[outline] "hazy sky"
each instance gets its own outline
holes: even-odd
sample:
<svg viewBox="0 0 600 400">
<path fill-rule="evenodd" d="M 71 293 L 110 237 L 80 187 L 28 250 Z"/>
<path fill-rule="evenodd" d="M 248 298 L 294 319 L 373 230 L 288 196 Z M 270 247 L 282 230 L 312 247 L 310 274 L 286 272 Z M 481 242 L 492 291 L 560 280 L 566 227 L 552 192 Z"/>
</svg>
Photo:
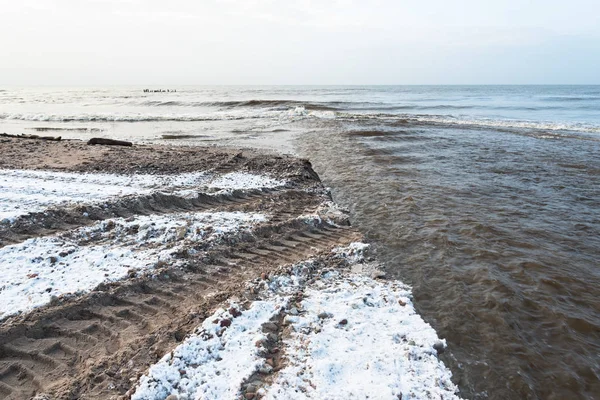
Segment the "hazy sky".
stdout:
<svg viewBox="0 0 600 400">
<path fill-rule="evenodd" d="M 260 0 L 0 0 L 0 84 L 31 85 L 158 84 L 435 84 L 501 83 L 600 83 L 600 0 L 374 0 L 368 1 Z"/>
</svg>

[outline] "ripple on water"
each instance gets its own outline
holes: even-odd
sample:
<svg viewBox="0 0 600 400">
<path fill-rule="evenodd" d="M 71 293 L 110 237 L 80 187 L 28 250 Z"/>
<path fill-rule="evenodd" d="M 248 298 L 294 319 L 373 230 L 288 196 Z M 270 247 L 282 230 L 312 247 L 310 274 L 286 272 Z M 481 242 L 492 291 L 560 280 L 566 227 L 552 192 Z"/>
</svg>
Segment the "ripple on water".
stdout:
<svg viewBox="0 0 600 400">
<path fill-rule="evenodd" d="M 451 345 L 443 360 L 451 366 L 464 396 L 476 399 L 593 399 L 600 391 L 600 269 L 596 260 L 600 250 L 600 177 L 600 143 L 569 138 L 554 141 L 497 131 L 465 131 L 452 129 L 413 127 L 406 123 L 377 126 L 371 122 L 361 129 L 355 121 L 347 130 L 342 125 L 322 125 L 327 134 L 318 133 L 301 138 L 300 146 L 327 185 L 331 187 L 336 201 L 350 209 L 354 223 L 374 241 L 390 272 L 413 285 L 417 308 Z"/>
</svg>

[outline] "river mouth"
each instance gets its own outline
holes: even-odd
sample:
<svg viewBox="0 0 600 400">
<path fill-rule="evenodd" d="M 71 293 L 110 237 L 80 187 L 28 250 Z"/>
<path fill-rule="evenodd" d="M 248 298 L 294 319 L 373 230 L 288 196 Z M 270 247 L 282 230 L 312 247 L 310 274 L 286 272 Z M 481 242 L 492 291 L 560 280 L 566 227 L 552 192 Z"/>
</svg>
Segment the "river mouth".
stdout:
<svg viewBox="0 0 600 400">
<path fill-rule="evenodd" d="M 413 285 L 417 309 L 450 344 L 444 360 L 452 369 L 464 397 L 477 399 L 593 398 L 600 390 L 600 370 L 597 359 L 600 348 L 600 276 L 596 256 L 600 251 L 600 172 L 600 148 L 597 143 L 569 138 L 549 140 L 542 137 L 495 131 L 367 123 L 322 123 L 297 141 L 301 154 L 310 159 L 337 202 L 350 209 L 353 223 L 374 243 L 390 274 Z"/>
<path fill-rule="evenodd" d="M 600 86 L 497 86 L 183 87 L 175 93 L 145 93 L 137 87 L 94 88 L 12 89 L 1 93 L 0 131 L 11 134 L 34 133 L 40 127 L 48 135 L 87 140 L 96 135 L 135 142 L 134 151 L 142 143 L 157 142 L 182 149 L 194 145 L 252 148 L 301 155 L 310 160 L 338 203 L 351 210 L 352 221 L 378 249 L 379 258 L 387 264 L 388 274 L 413 285 L 417 310 L 448 342 L 449 348 L 442 356 L 452 369 L 462 397 L 477 399 L 596 399 L 600 390 L 600 301 L 598 258 L 600 247 Z M 171 170 L 168 152 L 150 160 L 135 158 L 117 172 L 134 172 L 141 166 Z M 74 149 L 64 154 L 42 154 L 30 149 L 47 168 L 62 168 L 69 164 Z M 100 157 L 94 161 L 101 168 L 112 168 L 111 157 Z M 193 158 L 178 160 L 194 170 L 199 168 Z M 7 154 L 10 161 L 24 161 Z"/>
</svg>

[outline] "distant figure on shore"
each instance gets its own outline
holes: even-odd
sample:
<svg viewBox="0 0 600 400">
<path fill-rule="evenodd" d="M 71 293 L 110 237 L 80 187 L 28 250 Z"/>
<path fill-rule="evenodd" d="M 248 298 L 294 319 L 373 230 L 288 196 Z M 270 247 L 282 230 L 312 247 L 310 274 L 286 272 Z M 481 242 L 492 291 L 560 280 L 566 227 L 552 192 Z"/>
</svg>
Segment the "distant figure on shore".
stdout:
<svg viewBox="0 0 600 400">
<path fill-rule="evenodd" d="M 143 89 L 143 92 L 146 93 L 176 93 L 176 89 L 158 89 L 154 90 L 148 89 Z"/>
</svg>

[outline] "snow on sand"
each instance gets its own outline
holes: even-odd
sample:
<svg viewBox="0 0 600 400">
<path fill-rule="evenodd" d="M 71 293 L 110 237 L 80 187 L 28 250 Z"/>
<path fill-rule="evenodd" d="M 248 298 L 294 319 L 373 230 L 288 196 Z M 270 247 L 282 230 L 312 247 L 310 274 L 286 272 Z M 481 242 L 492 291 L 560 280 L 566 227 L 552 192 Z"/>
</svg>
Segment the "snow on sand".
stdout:
<svg viewBox="0 0 600 400">
<path fill-rule="evenodd" d="M 33 212 L 40 212 L 51 206 L 81 203 L 89 204 L 130 195 L 143 195 L 158 191 L 189 197 L 203 191 L 224 191 L 283 187 L 286 182 L 260 175 L 240 172 L 235 172 L 217 176 L 207 172 L 198 172 L 175 175 L 151 175 L 147 174 L 125 175 L 94 173 L 80 173 L 26 170 L 0 170 L 0 221 L 5 220 L 11 221 L 20 216 Z"/>
<path fill-rule="evenodd" d="M 103 282 L 123 279 L 132 271 L 150 268 L 160 262 L 174 262 L 172 254 L 192 243 L 207 243 L 267 220 L 263 214 L 231 213 L 185 213 L 157 216 L 139 216 L 131 220 L 115 219 L 105 221 L 61 235 L 30 239 L 22 243 L 0 248 L 0 319 L 49 303 L 56 296 L 88 292 Z M 143 195 L 158 191 L 187 196 L 206 191 L 218 193 L 236 190 L 266 189 L 284 186 L 286 182 L 259 175 L 237 172 L 221 175 L 202 172 L 173 175 L 142 175 L 84 174 L 64 172 L 17 170 L 0 170 L 0 220 L 11 222 L 27 213 L 44 211 L 50 206 L 84 203 L 88 204 L 131 195 Z"/>
<path fill-rule="evenodd" d="M 291 337 L 285 341 L 288 364 L 276 377 L 265 398 L 270 399 L 340 399 L 356 398 L 363 399 L 455 399 L 456 388 L 451 381 L 451 374 L 437 358 L 437 352 L 433 347 L 443 347 L 434 330 L 420 318 L 410 303 L 410 292 L 405 286 L 397 282 L 379 282 L 364 276 L 331 273 L 303 292 L 302 311 L 298 316 L 287 316 L 287 320 L 294 328 Z"/>
<path fill-rule="evenodd" d="M 141 270 L 153 267 L 160 261 L 175 264 L 173 254 L 182 249 L 187 249 L 190 244 L 209 243 L 232 233 L 250 229 L 254 225 L 267 219 L 264 215 L 255 213 L 227 212 L 203 213 L 184 213 L 156 216 L 140 216 L 127 220 L 120 218 L 103 221 L 89 227 L 80 228 L 62 235 L 29 239 L 21 243 L 0 248 L 0 319 L 46 304 L 55 296 L 88 292 L 103 282 L 124 279 L 131 271 Z"/>
<path fill-rule="evenodd" d="M 228 310 L 220 309 L 204 321 L 202 325 L 181 345 L 161 359 L 158 363 L 151 367 L 147 375 L 143 376 L 140 381 L 140 386 L 136 393 L 132 396 L 132 400 L 152 399 L 162 400 L 171 394 L 179 394 L 179 399 L 234 399 L 238 397 L 241 382 L 248 378 L 252 372 L 262 367 L 265 360 L 256 354 L 256 343 L 266 338 L 262 330 L 262 324 L 274 316 L 285 303 L 278 299 L 272 299 L 268 301 L 257 301 L 247 310 L 238 315 L 238 307 L 234 302 Z M 225 329 L 227 323 L 231 324 Z"/>
<path fill-rule="evenodd" d="M 152 367 L 140 380 L 132 400 L 163 400 L 169 395 L 176 395 L 179 400 L 252 398 L 279 399 L 458 399 L 456 386 L 451 382 L 451 373 L 437 357 L 437 352 L 443 350 L 445 342 L 439 339 L 435 331 L 417 315 L 411 301 L 410 288 L 397 281 L 378 281 L 343 269 L 320 273 L 318 265 L 309 260 L 294 266 L 289 274 L 281 274 L 262 284 L 262 300 L 255 300 L 245 311 L 233 302 L 229 311 L 221 309 L 211 316 L 182 344 Z M 264 348 L 265 336 L 271 341 L 266 324 L 272 325 L 281 313 L 285 315 L 278 334 L 282 355 L 280 370 L 273 370 L 270 352 Z M 355 244 L 349 248 L 339 249 L 334 253 L 354 264 L 364 262 L 360 255 L 365 245 Z"/>
</svg>

